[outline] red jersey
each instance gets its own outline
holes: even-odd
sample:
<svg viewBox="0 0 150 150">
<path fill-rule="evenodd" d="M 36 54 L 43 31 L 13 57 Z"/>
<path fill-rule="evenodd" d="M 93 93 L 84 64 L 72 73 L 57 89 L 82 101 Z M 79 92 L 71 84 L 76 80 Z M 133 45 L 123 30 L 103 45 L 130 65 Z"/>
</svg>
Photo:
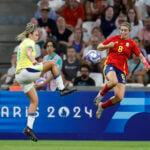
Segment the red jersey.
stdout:
<svg viewBox="0 0 150 150">
<path fill-rule="evenodd" d="M 103 45 L 107 45 L 108 43 L 113 42 L 115 43 L 115 46 L 114 47 L 109 49 L 108 56 L 106 62 L 106 64 L 111 64 L 126 74 L 128 74 L 128 67 L 127 62 L 130 57 L 131 52 L 132 52 L 136 55 L 139 56 L 137 55 L 141 54 L 141 51 L 140 50 L 135 43 L 131 38 L 127 39 L 128 40 L 121 39 L 119 35 L 114 35 L 116 36 L 113 36 L 109 38 L 102 43 Z"/>
<path fill-rule="evenodd" d="M 62 14 L 62 15 L 65 19 L 67 24 L 72 25 L 74 28 L 76 26 L 77 22 L 77 21 L 80 17 L 83 21 L 84 17 L 84 11 L 83 7 L 79 7 L 75 10 L 73 10 L 68 6 L 66 6 L 63 11 Z"/>
</svg>

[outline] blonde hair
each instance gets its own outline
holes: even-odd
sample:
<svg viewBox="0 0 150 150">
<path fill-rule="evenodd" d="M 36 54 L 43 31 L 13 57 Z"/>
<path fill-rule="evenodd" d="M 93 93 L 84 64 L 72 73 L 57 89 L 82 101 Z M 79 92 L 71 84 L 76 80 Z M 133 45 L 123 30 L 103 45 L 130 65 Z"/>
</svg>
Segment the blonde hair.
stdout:
<svg viewBox="0 0 150 150">
<path fill-rule="evenodd" d="M 25 38 L 28 37 L 28 36 L 31 32 L 31 34 L 36 30 L 36 26 L 32 23 L 31 22 L 27 23 L 25 30 L 16 37 L 17 41 L 21 41 Z"/>
</svg>

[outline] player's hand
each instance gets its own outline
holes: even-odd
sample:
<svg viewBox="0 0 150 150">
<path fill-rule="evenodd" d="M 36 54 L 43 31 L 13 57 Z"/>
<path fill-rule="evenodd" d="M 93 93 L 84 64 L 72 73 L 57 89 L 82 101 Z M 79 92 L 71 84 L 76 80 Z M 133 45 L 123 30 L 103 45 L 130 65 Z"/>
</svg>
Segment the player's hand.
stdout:
<svg viewBox="0 0 150 150">
<path fill-rule="evenodd" d="M 111 48 L 113 48 L 115 45 L 115 43 L 113 42 L 111 42 L 107 45 Z"/>
<path fill-rule="evenodd" d="M 33 65 L 35 65 L 39 63 L 35 60 L 32 61 Z"/>
</svg>

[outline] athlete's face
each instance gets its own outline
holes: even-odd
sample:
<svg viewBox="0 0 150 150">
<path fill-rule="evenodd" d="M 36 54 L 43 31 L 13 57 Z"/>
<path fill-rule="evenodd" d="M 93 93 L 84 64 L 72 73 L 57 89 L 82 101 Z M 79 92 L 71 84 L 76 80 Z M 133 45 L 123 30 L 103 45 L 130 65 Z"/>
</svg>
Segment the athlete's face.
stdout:
<svg viewBox="0 0 150 150">
<path fill-rule="evenodd" d="M 38 30 L 35 30 L 31 36 L 32 40 L 35 40 L 33 41 L 37 42 L 39 38 L 39 34 Z"/>
<path fill-rule="evenodd" d="M 130 32 L 128 27 L 126 26 L 121 26 L 120 29 L 120 34 L 121 38 L 126 39 L 128 39 Z"/>
<path fill-rule="evenodd" d="M 52 42 L 48 42 L 47 46 L 46 47 L 47 52 L 49 55 L 53 53 L 55 50 L 55 49 Z"/>
</svg>

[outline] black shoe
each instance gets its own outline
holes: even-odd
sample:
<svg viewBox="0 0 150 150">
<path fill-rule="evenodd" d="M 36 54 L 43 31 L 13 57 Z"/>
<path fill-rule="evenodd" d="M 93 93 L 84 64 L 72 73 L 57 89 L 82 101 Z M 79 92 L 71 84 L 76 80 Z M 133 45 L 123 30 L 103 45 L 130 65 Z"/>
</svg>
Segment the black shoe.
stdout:
<svg viewBox="0 0 150 150">
<path fill-rule="evenodd" d="M 60 90 L 60 95 L 63 96 L 70 94 L 78 90 L 75 88 L 65 88 L 62 90 Z"/>
<path fill-rule="evenodd" d="M 29 137 L 32 141 L 37 142 L 38 140 L 33 131 L 31 131 L 33 130 L 28 127 L 26 127 L 23 132 L 23 134 Z"/>
</svg>

